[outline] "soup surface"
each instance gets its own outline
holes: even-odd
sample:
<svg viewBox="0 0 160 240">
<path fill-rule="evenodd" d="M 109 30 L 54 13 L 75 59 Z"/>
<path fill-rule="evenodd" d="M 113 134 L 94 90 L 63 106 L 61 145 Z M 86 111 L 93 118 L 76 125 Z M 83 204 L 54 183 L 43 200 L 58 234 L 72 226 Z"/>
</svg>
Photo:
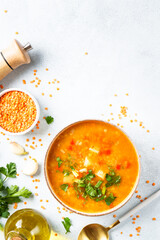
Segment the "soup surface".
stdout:
<svg viewBox="0 0 160 240">
<path fill-rule="evenodd" d="M 51 187 L 58 198 L 67 205 L 72 208 L 79 211 L 89 213 L 98 213 L 106 211 L 118 205 L 128 196 L 135 186 L 138 177 L 139 167 L 138 157 L 133 145 L 126 135 L 118 128 L 110 124 L 100 121 L 82 121 L 68 128 L 59 135 L 53 143 L 48 154 L 47 163 L 47 172 L 50 184 Z"/>
</svg>

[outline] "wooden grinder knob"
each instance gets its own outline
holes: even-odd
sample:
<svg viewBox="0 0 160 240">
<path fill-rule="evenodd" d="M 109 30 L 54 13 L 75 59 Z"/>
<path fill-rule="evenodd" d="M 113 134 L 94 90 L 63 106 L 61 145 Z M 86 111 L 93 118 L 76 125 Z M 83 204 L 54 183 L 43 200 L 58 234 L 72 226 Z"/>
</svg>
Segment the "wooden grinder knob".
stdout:
<svg viewBox="0 0 160 240">
<path fill-rule="evenodd" d="M 29 43 L 24 46 L 21 45 L 17 40 L 13 40 L 11 44 L 5 49 L 0 53 L 0 80 L 1 80 L 7 75 L 15 69 L 20 66 L 24 64 L 27 64 L 31 62 L 30 55 L 29 57 L 28 51 L 32 49 L 31 45 Z"/>
</svg>

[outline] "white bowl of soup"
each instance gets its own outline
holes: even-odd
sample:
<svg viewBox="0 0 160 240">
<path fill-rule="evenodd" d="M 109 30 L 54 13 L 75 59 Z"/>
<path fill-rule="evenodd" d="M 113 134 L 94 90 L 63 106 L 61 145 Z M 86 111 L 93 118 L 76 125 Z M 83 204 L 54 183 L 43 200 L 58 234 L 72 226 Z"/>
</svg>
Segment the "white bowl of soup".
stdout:
<svg viewBox="0 0 160 240">
<path fill-rule="evenodd" d="M 138 155 L 134 145 L 125 133 L 120 129 L 114 125 L 100 120 L 84 120 L 71 124 L 61 131 L 52 141 L 48 149 L 45 160 L 45 174 L 47 183 L 52 194 L 64 207 L 76 213 L 89 216 L 101 216 L 112 212 L 123 206 L 131 197 L 135 191 L 139 181 L 140 171 L 140 163 Z"/>
</svg>

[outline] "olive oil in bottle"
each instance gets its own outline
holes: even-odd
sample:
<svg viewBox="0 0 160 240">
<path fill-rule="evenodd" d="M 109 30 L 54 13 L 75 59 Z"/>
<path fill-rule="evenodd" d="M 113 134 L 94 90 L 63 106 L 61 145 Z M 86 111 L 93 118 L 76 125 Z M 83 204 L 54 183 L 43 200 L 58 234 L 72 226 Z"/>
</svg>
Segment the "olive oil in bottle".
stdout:
<svg viewBox="0 0 160 240">
<path fill-rule="evenodd" d="M 50 238 L 51 231 L 49 226 L 45 218 L 40 214 L 36 211 L 31 209 L 23 209 L 18 211 L 17 211 L 12 215 L 9 218 L 5 226 L 5 239 L 8 240 L 49 240 Z"/>
</svg>

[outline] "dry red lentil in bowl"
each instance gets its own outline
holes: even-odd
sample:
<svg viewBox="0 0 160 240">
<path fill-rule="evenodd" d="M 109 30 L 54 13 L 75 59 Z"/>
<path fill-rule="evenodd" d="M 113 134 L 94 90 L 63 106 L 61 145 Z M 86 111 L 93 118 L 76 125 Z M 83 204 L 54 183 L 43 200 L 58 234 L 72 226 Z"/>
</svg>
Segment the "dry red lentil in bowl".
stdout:
<svg viewBox="0 0 160 240">
<path fill-rule="evenodd" d="M 0 130 L 5 133 L 7 134 L 14 135 L 21 135 L 26 133 L 33 129 L 33 128 L 36 124 L 39 118 L 40 112 L 39 105 L 36 99 L 29 93 L 23 90 L 19 89 L 8 89 L 0 93 Z"/>
</svg>

